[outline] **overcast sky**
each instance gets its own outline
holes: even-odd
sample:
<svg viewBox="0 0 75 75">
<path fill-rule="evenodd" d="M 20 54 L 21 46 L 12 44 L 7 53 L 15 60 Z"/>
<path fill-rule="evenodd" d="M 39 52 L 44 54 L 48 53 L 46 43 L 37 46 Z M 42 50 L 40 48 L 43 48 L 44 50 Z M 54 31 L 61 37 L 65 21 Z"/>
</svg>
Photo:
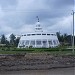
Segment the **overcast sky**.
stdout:
<svg viewBox="0 0 75 75">
<path fill-rule="evenodd" d="M 39 16 L 41 25 L 43 28 L 44 29 L 47 31 L 52 32 L 59 32 L 60 30 L 60 33 L 67 33 L 71 34 L 72 32 L 72 14 L 71 16 L 72 11 L 74 8 L 74 0 L 0 0 L 0 34 L 9 34 L 13 33 L 16 34 L 20 34 L 33 31 L 35 25 L 37 21 L 36 16 Z"/>
</svg>

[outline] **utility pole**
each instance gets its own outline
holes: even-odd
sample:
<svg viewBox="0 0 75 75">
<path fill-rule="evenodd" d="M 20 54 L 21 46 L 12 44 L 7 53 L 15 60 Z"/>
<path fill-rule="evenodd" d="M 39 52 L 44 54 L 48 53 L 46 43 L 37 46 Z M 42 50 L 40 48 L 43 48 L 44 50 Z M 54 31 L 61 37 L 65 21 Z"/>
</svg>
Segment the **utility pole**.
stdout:
<svg viewBox="0 0 75 75">
<path fill-rule="evenodd" d="M 72 44 L 73 54 L 74 52 L 74 13 L 75 13 L 72 9 L 73 21 L 73 37 Z"/>
</svg>

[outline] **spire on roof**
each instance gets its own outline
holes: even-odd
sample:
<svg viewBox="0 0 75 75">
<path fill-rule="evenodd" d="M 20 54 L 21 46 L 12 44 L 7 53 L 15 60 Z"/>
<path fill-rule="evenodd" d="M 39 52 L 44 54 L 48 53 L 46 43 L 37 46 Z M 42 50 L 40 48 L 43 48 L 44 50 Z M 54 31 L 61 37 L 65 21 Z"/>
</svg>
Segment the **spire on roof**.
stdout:
<svg viewBox="0 0 75 75">
<path fill-rule="evenodd" d="M 38 20 L 39 23 L 39 17 L 37 15 L 36 17 Z"/>
<path fill-rule="evenodd" d="M 35 31 L 36 32 L 43 32 L 42 28 L 39 21 L 39 17 L 37 15 L 36 17 L 38 21 L 36 24 Z"/>
</svg>

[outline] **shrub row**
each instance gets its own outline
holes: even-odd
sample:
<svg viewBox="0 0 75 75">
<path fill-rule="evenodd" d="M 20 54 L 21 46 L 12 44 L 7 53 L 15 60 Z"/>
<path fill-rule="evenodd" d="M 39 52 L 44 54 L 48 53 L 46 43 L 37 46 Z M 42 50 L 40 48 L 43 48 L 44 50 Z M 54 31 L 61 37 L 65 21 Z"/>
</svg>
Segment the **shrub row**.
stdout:
<svg viewBox="0 0 75 75">
<path fill-rule="evenodd" d="M 10 47 L 11 48 L 5 47 L 1 47 L 0 50 L 7 51 L 29 51 L 27 52 L 31 51 L 30 52 L 34 51 L 39 52 L 37 51 L 41 52 L 39 51 L 46 51 L 44 52 L 49 51 L 72 51 L 72 49 L 62 48 L 59 47 L 55 48 L 22 48 Z"/>
</svg>

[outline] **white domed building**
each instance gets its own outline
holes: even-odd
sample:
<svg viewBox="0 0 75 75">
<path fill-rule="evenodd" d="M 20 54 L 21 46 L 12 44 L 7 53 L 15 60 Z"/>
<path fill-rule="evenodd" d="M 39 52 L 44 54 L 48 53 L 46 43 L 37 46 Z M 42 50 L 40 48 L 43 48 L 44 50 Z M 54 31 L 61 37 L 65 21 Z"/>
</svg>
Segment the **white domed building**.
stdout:
<svg viewBox="0 0 75 75">
<path fill-rule="evenodd" d="M 59 45 L 59 41 L 57 37 L 56 33 L 54 33 L 44 32 L 40 24 L 39 20 L 38 18 L 38 22 L 36 24 L 34 32 L 30 33 L 27 33 L 21 36 L 18 46 L 18 48 L 30 48 L 28 47 L 37 48 L 48 48 L 55 47 Z"/>
</svg>

